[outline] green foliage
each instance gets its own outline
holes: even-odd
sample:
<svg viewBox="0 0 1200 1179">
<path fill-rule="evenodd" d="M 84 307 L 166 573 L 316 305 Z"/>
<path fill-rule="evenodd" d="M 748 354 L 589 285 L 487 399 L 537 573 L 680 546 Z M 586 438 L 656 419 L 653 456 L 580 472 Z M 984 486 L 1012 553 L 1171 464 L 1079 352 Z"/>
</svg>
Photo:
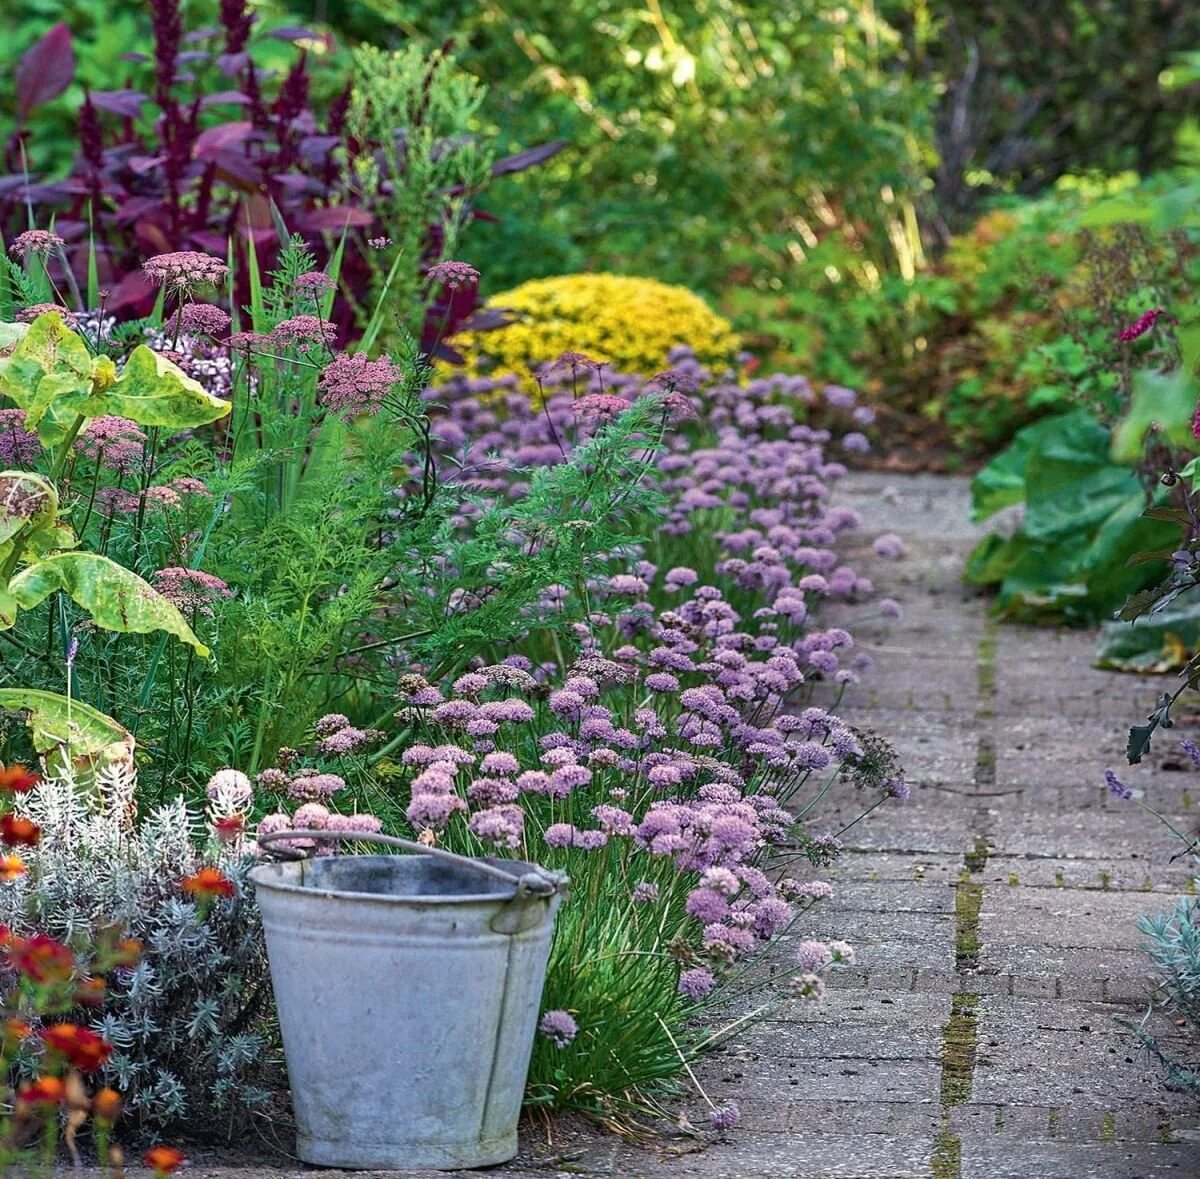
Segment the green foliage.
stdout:
<svg viewBox="0 0 1200 1179">
<path fill-rule="evenodd" d="M 995 192 L 1038 193 L 1068 173 L 1115 173 L 1133 169 L 1145 174 L 1175 162 L 1178 131 L 1194 105 L 1176 56 L 1200 40 L 1200 14 L 1189 0 L 1163 0 L 1149 5 L 1118 0 L 995 0 L 986 4 L 965 4 L 952 0 L 882 0 L 881 13 L 902 31 L 909 68 L 920 77 L 938 80 L 936 198 L 941 215 L 957 226 L 982 197 Z M 1167 74 L 1176 74 L 1174 87 L 1160 84 Z"/>
<path fill-rule="evenodd" d="M 1125 1020 L 1125 1024 L 1163 1065 L 1167 1085 L 1200 1096 L 1200 1050 L 1197 1045 L 1197 1034 L 1200 1029 L 1200 905 L 1194 897 L 1185 897 L 1168 913 L 1140 918 L 1138 928 L 1147 939 L 1146 947 L 1156 973 L 1157 993 L 1148 1008 L 1145 1018 L 1137 1025 Z M 1155 1035 L 1159 1026 L 1166 1032 L 1168 1018 L 1175 1025 L 1170 1034 Z"/>
<path fill-rule="evenodd" d="M 1019 432 L 1011 448 L 983 469 L 972 485 L 977 519 L 1005 509 L 1023 508 L 1019 526 L 1009 538 L 992 533 L 975 548 L 964 571 L 968 581 L 997 589 L 996 608 L 1004 617 L 1028 621 L 1062 621 L 1082 625 L 1113 614 L 1128 595 L 1158 580 L 1153 568 L 1127 563 L 1140 550 L 1172 544 L 1179 532 L 1167 523 L 1143 521 L 1148 495 L 1134 470 L 1111 461 L 1109 431 L 1085 410 L 1079 409 L 1039 421 Z"/>
</svg>

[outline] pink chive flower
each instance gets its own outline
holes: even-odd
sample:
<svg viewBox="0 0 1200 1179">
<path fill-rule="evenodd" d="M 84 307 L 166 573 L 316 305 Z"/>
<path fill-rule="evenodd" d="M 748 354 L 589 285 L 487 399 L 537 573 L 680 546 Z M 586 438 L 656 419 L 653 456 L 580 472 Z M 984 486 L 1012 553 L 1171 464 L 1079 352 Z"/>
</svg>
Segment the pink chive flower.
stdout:
<svg viewBox="0 0 1200 1179">
<path fill-rule="evenodd" d="M 1129 342 L 1136 339 L 1149 332 L 1161 318 L 1167 314 L 1166 309 L 1160 306 L 1148 310 L 1139 315 L 1135 321 L 1119 331 L 1117 337 L 1120 342 Z"/>
<path fill-rule="evenodd" d="M 297 770 L 290 780 L 287 793 L 293 798 L 304 800 L 326 800 L 345 788 L 346 780 L 335 774 L 320 772 L 314 768 L 305 767 Z"/>
<path fill-rule="evenodd" d="M 475 812 L 468 821 L 469 829 L 482 841 L 511 849 L 519 848 L 523 831 L 524 811 L 517 805 L 498 805 Z"/>
<path fill-rule="evenodd" d="M 376 413 L 394 386 L 403 380 L 403 371 L 387 356 L 372 360 L 362 352 L 351 354 L 343 353 L 336 356 L 324 370 L 318 382 L 324 405 L 331 411 L 347 416 Z"/>
<path fill-rule="evenodd" d="M 887 559 L 896 559 L 904 554 L 904 544 L 900 537 L 893 533 L 884 533 L 877 537 L 873 544 L 873 549 L 877 556 Z"/>
<path fill-rule="evenodd" d="M 451 290 L 456 290 L 461 287 L 477 285 L 481 274 L 474 268 L 465 262 L 446 260 L 431 267 L 425 272 L 432 282 L 442 284 Z"/>
<path fill-rule="evenodd" d="M 50 231 L 34 229 L 21 232 L 9 246 L 9 251 L 15 256 L 23 259 L 31 255 L 44 257 L 54 250 L 62 247 L 65 243 L 59 235 Z"/>
<path fill-rule="evenodd" d="M 678 992 L 685 997 L 694 1001 L 702 1000 L 715 988 L 716 981 L 712 972 L 704 968 L 692 968 L 681 973 L 678 984 Z"/>
<path fill-rule="evenodd" d="M 578 1033 L 578 1026 L 576 1021 L 566 1010 L 552 1010 L 543 1014 L 538 1025 L 539 1031 L 548 1038 L 559 1048 L 564 1048 L 572 1042 Z"/>
<path fill-rule="evenodd" d="M 714 1108 L 710 1111 L 709 1120 L 711 1128 L 718 1133 L 722 1133 L 732 1128 L 738 1122 L 740 1115 L 739 1108 L 735 1102 L 729 1101 L 722 1105 Z"/>
<path fill-rule="evenodd" d="M 143 265 L 143 272 L 152 283 L 169 289 L 180 290 L 203 284 L 217 285 L 224 282 L 230 272 L 226 263 L 211 255 L 195 251 L 179 251 L 162 254 L 148 259 Z"/>
</svg>

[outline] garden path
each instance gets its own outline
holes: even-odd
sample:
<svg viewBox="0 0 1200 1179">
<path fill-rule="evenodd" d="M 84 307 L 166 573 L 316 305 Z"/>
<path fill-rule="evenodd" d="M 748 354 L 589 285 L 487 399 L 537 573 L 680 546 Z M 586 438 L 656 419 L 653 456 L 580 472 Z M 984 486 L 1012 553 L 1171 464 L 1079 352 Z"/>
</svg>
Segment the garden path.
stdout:
<svg viewBox="0 0 1200 1179">
<path fill-rule="evenodd" d="M 548 1148 L 527 1131 L 528 1152 L 515 1165 L 486 1173 L 494 1179 L 580 1175 L 662 1179 L 1147 1179 L 1200 1176 L 1200 1111 L 1193 1100 L 1169 1093 L 1118 1018 L 1139 1019 L 1147 991 L 1147 964 L 1134 923 L 1139 914 L 1165 909 L 1188 883 L 1187 861 L 1169 862 L 1179 847 L 1142 811 L 1109 795 L 1101 784 L 1105 766 L 1121 767 L 1126 724 L 1148 711 L 1154 684 L 1091 669 L 1092 635 L 994 625 L 981 601 L 957 579 L 971 539 L 966 479 L 857 473 L 846 480 L 839 498 L 861 510 L 873 527 L 901 534 L 908 554 L 894 565 L 876 561 L 865 546 L 857 561 L 906 611 L 900 623 L 852 628 L 878 665 L 842 706 L 852 721 L 878 728 L 901 749 L 913 787 L 909 803 L 882 807 L 844 835 L 848 851 L 830 874 L 838 891 L 796 935 L 844 938 L 856 946 L 858 964 L 835 975 L 822 1008 L 790 1008 L 706 1063 L 700 1077 L 715 1101 L 736 1100 L 742 1122 L 721 1141 L 683 1136 L 645 1148 L 584 1131 L 564 1133 Z M 1153 765 L 1123 775 L 1161 808 L 1193 824 L 1200 783 L 1159 743 Z M 192 1179 L 301 1176 L 312 1172 L 275 1163 L 228 1168 L 197 1161 Z M 843 823 L 858 813 L 852 789 L 835 801 Z"/>
</svg>

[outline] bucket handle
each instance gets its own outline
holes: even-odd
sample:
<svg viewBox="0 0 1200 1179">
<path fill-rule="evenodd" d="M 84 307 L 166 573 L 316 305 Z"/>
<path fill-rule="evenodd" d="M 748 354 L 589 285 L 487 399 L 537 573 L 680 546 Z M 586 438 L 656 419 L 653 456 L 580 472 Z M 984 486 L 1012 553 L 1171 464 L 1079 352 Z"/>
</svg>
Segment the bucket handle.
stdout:
<svg viewBox="0 0 1200 1179">
<path fill-rule="evenodd" d="M 564 875 L 537 868 L 533 871 L 519 874 L 505 870 L 482 860 L 457 854 L 438 847 L 429 846 L 407 839 L 376 832 L 360 831 L 331 831 L 309 828 L 283 830 L 260 835 L 257 842 L 262 846 L 291 839 L 344 840 L 378 843 L 433 857 L 466 869 L 496 878 L 515 887 L 518 895 L 548 897 L 554 895 L 566 882 Z"/>
</svg>

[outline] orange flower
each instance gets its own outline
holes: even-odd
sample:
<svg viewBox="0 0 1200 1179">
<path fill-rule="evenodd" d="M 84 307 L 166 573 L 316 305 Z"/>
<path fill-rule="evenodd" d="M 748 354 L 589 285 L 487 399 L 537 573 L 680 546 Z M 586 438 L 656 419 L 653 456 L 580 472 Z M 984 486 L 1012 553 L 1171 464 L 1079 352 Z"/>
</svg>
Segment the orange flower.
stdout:
<svg viewBox="0 0 1200 1179">
<path fill-rule="evenodd" d="M 33 1034 L 33 1030 L 29 1024 L 22 1020 L 15 1018 L 10 1018 L 4 1024 L 4 1036 L 11 1040 L 22 1040 L 27 1039 Z"/>
<path fill-rule="evenodd" d="M 27 1105 L 39 1105 L 44 1104 L 53 1105 L 62 1104 L 67 1098 L 66 1085 L 61 1078 L 50 1076 L 38 1079 L 22 1087 L 17 1094 L 19 1101 Z"/>
<path fill-rule="evenodd" d="M 113 1050 L 112 1046 L 98 1034 L 76 1024 L 64 1022 L 53 1025 L 42 1030 L 41 1037 L 48 1048 L 63 1055 L 71 1066 L 83 1072 L 95 1072 L 107 1061 Z"/>
<path fill-rule="evenodd" d="M 183 881 L 183 889 L 198 898 L 233 897 L 235 892 L 234 884 L 216 867 L 204 867 Z"/>
<path fill-rule="evenodd" d="M 35 934 L 28 938 L 11 940 L 7 949 L 8 962 L 17 970 L 36 983 L 65 982 L 69 980 L 75 968 L 74 953 L 68 948 L 45 934 Z"/>
<path fill-rule="evenodd" d="M 143 1161 L 154 1170 L 156 1176 L 170 1175 L 180 1168 L 186 1160 L 186 1156 L 179 1150 L 173 1147 L 158 1145 L 148 1150 L 143 1157 Z"/>
<path fill-rule="evenodd" d="M 106 1087 L 99 1090 L 93 1098 L 93 1112 L 97 1118 L 110 1122 L 115 1121 L 121 1114 L 123 1107 L 121 1096 L 114 1090 Z"/>
<path fill-rule="evenodd" d="M 9 812 L 0 816 L 0 840 L 9 845 L 17 845 L 34 846 L 39 842 L 41 834 L 40 828 L 34 822 Z"/>
<path fill-rule="evenodd" d="M 6 767 L 0 764 L 0 791 L 6 791 L 14 793 L 24 793 L 30 791 L 40 780 L 38 775 L 30 771 L 24 766 L 15 763 Z"/>
<path fill-rule="evenodd" d="M 28 873 L 28 869 L 21 857 L 14 854 L 0 856 L 0 882 L 9 883 Z"/>
<path fill-rule="evenodd" d="M 81 981 L 76 990 L 75 1001 L 83 1006 L 98 1007 L 103 1005 L 106 994 L 106 984 L 104 979 L 99 977 L 91 977 Z"/>
</svg>

